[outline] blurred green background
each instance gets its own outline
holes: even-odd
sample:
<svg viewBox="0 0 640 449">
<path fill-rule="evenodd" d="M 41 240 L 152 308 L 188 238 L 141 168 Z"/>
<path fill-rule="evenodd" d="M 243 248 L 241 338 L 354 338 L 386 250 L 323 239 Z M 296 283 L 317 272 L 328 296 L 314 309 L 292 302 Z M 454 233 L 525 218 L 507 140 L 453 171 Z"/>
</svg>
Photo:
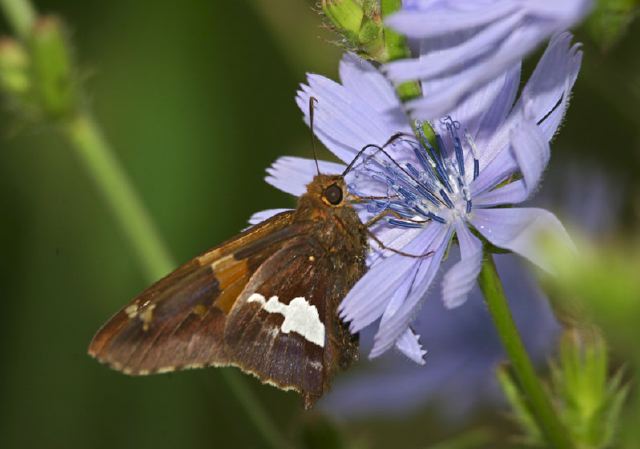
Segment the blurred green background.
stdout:
<svg viewBox="0 0 640 449">
<path fill-rule="evenodd" d="M 333 36 L 320 28 L 321 18 L 312 10 L 313 2 L 301 0 L 192 1 L 187 4 L 163 0 L 152 1 L 37 1 L 39 11 L 59 13 L 67 22 L 93 110 L 174 257 L 181 262 L 243 229 L 249 216 L 257 210 L 294 205 L 292 199 L 263 183 L 264 169 L 281 154 L 310 155 L 309 133 L 294 102 L 295 89 L 309 71 L 335 77 L 341 49 L 329 43 Z M 148 284 L 134 254 L 85 171 L 65 142 L 48 125 L 26 125 L 6 108 L 1 114 L 0 179 L 0 448 L 258 448 L 264 445 L 216 370 L 211 369 L 145 378 L 128 378 L 103 367 L 85 354 L 92 335 L 105 319 Z M 579 36 L 586 44 L 585 66 L 576 88 L 568 120 L 554 146 L 554 162 L 575 158 L 599 167 L 621 186 L 619 232 L 630 235 L 637 226 L 640 158 L 640 28 L 636 22 L 607 52 L 601 49 L 596 27 L 580 29 Z M 343 429 L 347 434 L 374 447 L 426 447 L 446 434 L 430 411 L 402 421 L 361 422 Z M 247 383 L 258 395 L 277 424 L 289 437 L 298 438 L 301 428 L 319 425 L 319 414 L 302 414 L 299 398 L 262 385 L 247 377 Z M 505 422 L 500 412 L 481 417 L 480 422 Z"/>
</svg>

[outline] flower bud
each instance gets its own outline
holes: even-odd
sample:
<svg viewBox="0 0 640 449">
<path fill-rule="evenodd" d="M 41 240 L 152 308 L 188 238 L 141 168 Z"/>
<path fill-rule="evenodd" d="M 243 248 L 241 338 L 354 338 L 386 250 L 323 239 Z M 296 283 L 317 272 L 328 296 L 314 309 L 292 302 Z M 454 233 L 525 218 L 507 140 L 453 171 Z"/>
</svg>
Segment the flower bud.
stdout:
<svg viewBox="0 0 640 449">
<path fill-rule="evenodd" d="M 54 17 L 43 17 L 36 22 L 29 40 L 29 47 L 31 56 L 34 96 L 39 107 L 45 115 L 51 118 L 60 118 L 70 115 L 77 104 L 77 93 L 71 54 L 62 22 Z"/>
<path fill-rule="evenodd" d="M 364 11 L 360 3 L 355 0 L 322 0 L 322 8 L 326 16 L 339 31 L 344 34 L 347 39 L 353 43 L 357 43 L 364 15 Z"/>
<path fill-rule="evenodd" d="M 623 372 L 620 370 L 610 376 L 606 345 L 598 332 L 593 329 L 573 329 L 565 332 L 560 341 L 558 357 L 551 363 L 549 388 L 556 411 L 575 446 L 580 448 L 601 449 L 617 447 L 615 439 L 622 407 L 628 392 L 628 387 L 623 381 Z M 498 372 L 498 378 L 503 391 L 511 406 L 514 418 L 521 428 L 523 441 L 533 445 L 544 445 L 543 437 L 528 407 L 526 399 L 507 367 L 501 367 Z"/>
<path fill-rule="evenodd" d="M 409 56 L 409 51 L 404 38 L 384 25 L 384 17 L 398 10 L 401 6 L 400 0 L 346 0 L 322 0 L 322 9 L 334 28 L 344 39 L 346 45 L 352 51 L 377 62 L 382 63 Z"/>
</svg>

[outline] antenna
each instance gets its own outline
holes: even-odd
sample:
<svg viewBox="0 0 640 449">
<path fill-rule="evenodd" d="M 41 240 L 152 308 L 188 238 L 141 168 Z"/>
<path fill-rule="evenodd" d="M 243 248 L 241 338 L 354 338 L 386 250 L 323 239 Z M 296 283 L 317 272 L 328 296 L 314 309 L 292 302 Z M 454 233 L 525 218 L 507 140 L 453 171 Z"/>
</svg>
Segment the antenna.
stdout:
<svg viewBox="0 0 640 449">
<path fill-rule="evenodd" d="M 309 102 L 309 109 L 311 140 L 313 154 L 317 170 L 317 174 L 320 175 L 320 171 L 319 166 L 316 149 L 314 131 L 314 107 L 318 100 L 314 97 L 310 95 Z"/>
<path fill-rule="evenodd" d="M 385 148 L 397 140 L 401 140 L 401 138 L 413 138 L 415 137 L 407 133 L 402 132 L 398 132 L 389 138 L 386 143 L 381 146 L 373 144 L 369 144 L 362 147 L 346 168 L 342 174 L 343 178 L 350 171 L 354 168 L 356 161 L 364 154 L 367 149 L 371 148 L 375 148 L 379 151 L 383 152 L 394 164 L 398 165 L 399 168 L 404 171 L 397 163 L 388 153 L 384 151 L 384 147 Z"/>
</svg>

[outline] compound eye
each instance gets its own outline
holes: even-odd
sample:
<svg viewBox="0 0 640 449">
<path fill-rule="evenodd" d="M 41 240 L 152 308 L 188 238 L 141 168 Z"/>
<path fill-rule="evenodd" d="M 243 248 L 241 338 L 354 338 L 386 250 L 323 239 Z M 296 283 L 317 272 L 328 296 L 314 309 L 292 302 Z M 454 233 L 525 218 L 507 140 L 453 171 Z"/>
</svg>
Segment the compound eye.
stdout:
<svg viewBox="0 0 640 449">
<path fill-rule="evenodd" d="M 332 184 L 325 189 L 323 193 L 324 198 L 332 205 L 338 205 L 342 202 L 343 198 L 343 193 L 341 188 L 336 184 Z"/>
</svg>

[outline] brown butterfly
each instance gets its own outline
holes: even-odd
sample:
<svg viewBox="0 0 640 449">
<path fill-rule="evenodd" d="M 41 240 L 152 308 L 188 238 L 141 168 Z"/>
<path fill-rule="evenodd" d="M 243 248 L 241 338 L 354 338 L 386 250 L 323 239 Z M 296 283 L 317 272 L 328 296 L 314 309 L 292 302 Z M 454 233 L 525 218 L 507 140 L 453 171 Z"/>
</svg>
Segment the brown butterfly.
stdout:
<svg viewBox="0 0 640 449">
<path fill-rule="evenodd" d="M 261 380 L 284 390 L 294 390 L 303 395 L 305 408 L 310 408 L 328 389 L 336 370 L 347 368 L 358 356 L 358 339 L 339 318 L 336 308 L 355 283 L 366 272 L 365 257 L 368 249 L 369 225 L 381 217 L 377 217 L 367 224 L 361 222 L 351 203 L 363 199 L 349 194 L 343 177 L 353 165 L 353 161 L 342 175 L 317 174 L 299 199 L 296 210 L 280 213 L 186 263 L 144 291 L 107 322 L 97 333 L 89 347 L 89 355 L 126 374 L 142 375 L 209 366 L 235 366 Z"/>
<path fill-rule="evenodd" d="M 338 318 L 337 306 L 352 286 L 365 273 L 365 254 L 367 250 L 367 233 L 354 209 L 346 200 L 346 187 L 342 176 L 317 175 L 299 199 L 297 209 L 276 215 L 188 262 L 143 292 L 119 312 L 100 329 L 89 346 L 89 354 L 125 374 L 140 375 L 208 366 L 234 366 L 284 390 L 292 389 L 302 394 L 307 409 L 326 391 L 337 368 L 347 368 L 357 357 L 358 341 Z"/>
</svg>

